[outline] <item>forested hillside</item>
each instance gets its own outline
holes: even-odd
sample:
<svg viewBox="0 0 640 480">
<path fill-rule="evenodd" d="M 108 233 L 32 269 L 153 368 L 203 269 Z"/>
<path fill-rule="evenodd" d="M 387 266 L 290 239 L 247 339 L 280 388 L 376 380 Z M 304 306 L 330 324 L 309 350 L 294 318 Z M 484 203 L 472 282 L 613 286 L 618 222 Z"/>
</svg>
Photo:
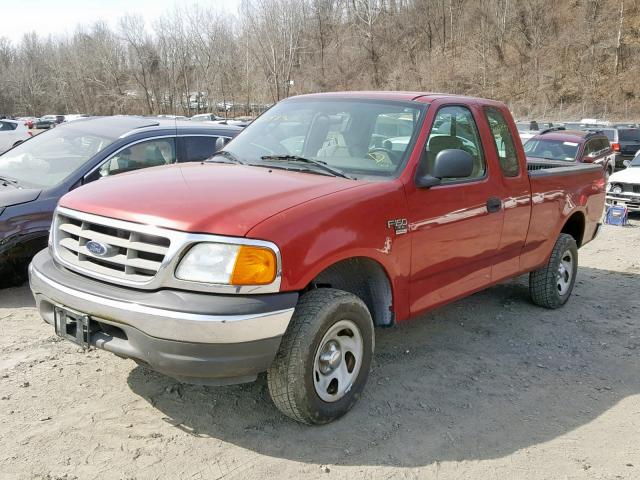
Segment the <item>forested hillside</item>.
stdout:
<svg viewBox="0 0 640 480">
<path fill-rule="evenodd" d="M 30 32 L 18 44 L 0 38 L 0 114 L 27 115 L 76 112 L 93 114 L 148 113 L 195 114 L 197 109 L 212 110 L 215 102 L 232 102 L 240 115 L 246 105 L 271 103 L 289 95 L 318 91 L 365 89 L 393 89 L 453 92 L 505 100 L 519 117 L 556 118 L 604 117 L 614 119 L 637 119 L 640 115 L 640 0 L 245 0 L 236 16 L 195 6 L 168 11 L 158 22 L 145 25 L 141 18 L 124 14 L 116 28 L 101 23 L 79 26 L 72 36 L 44 38 Z"/>
</svg>

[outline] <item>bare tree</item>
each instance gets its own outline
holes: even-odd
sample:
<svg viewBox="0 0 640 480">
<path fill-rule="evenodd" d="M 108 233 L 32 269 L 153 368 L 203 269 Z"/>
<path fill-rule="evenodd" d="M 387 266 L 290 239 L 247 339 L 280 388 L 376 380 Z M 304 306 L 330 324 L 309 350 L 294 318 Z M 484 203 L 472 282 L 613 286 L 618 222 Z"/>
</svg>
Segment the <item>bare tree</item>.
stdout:
<svg viewBox="0 0 640 480">
<path fill-rule="evenodd" d="M 141 17 L 123 15 L 115 31 L 103 23 L 79 26 L 72 34 L 46 38 L 30 32 L 17 42 L 0 39 L 0 114 L 27 115 L 79 112 L 97 114 L 132 113 L 192 113 L 216 109 L 216 104 L 234 104 L 230 114 L 257 113 L 266 105 L 296 92 L 359 89 L 416 89 L 489 96 L 505 100 L 521 116 L 640 115 L 640 0 L 351 0 L 244 0 L 236 17 L 204 5 L 180 6 L 167 11 L 152 25 L 146 25 Z"/>
</svg>

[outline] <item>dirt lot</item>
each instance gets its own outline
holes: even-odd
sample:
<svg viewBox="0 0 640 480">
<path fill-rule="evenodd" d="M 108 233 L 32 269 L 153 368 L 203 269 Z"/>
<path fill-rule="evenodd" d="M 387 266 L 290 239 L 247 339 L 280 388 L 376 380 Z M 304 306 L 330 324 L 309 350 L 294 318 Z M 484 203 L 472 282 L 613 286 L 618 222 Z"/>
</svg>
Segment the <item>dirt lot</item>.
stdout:
<svg viewBox="0 0 640 480">
<path fill-rule="evenodd" d="M 375 365 L 363 398 L 350 414 L 330 426 L 309 428 L 287 420 L 270 403 L 264 379 L 253 385 L 215 388 L 183 385 L 102 351 L 83 352 L 66 342 L 59 341 L 37 315 L 27 286 L 0 292 L 0 477 L 27 479 L 155 478 L 188 479 L 330 478 L 547 479 L 640 479 L 640 227 L 606 227 L 598 239 L 580 251 L 581 268 L 573 299 L 559 311 L 546 311 L 528 303 L 526 277 L 508 282 L 393 329 L 378 331 Z"/>
</svg>

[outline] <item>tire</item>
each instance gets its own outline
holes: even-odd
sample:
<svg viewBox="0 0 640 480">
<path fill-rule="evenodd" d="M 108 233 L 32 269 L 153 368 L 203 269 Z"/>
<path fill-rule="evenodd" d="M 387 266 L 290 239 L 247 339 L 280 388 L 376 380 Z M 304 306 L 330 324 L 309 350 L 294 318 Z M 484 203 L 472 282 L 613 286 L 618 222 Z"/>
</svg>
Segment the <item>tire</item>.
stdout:
<svg viewBox="0 0 640 480">
<path fill-rule="evenodd" d="M 273 363 L 266 374 L 271 398 L 278 409 L 288 417 L 305 424 L 326 424 L 340 417 L 349 411 L 360 397 L 369 375 L 374 349 L 374 338 L 373 323 L 369 310 L 361 299 L 350 293 L 335 289 L 323 288 L 310 291 L 301 296 Z"/>
<path fill-rule="evenodd" d="M 570 234 L 560 234 L 555 244 L 546 266 L 530 273 L 529 284 L 529 290 L 533 302 L 540 306 L 551 309 L 557 308 L 565 304 L 571 295 L 575 282 L 578 263 L 578 251 L 576 241 Z"/>
</svg>

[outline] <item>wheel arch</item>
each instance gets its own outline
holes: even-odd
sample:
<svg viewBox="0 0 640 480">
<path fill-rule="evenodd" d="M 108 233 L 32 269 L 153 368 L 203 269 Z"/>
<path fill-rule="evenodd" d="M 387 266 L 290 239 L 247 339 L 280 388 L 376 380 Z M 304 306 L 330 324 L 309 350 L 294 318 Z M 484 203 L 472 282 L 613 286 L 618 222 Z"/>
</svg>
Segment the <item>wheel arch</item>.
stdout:
<svg viewBox="0 0 640 480">
<path fill-rule="evenodd" d="M 386 268 L 378 261 L 370 257 L 362 256 L 355 256 L 339 260 L 325 268 L 312 278 L 304 290 L 319 288 L 333 288 L 346 291 L 359 297 L 369 309 L 375 326 L 392 326 L 395 322 L 393 286 Z"/>
<path fill-rule="evenodd" d="M 559 233 L 564 233 L 568 234 L 572 236 L 576 242 L 577 246 L 580 247 L 584 239 L 585 228 L 586 224 L 585 214 L 581 211 L 575 211 L 572 215 L 568 217 Z"/>
</svg>

